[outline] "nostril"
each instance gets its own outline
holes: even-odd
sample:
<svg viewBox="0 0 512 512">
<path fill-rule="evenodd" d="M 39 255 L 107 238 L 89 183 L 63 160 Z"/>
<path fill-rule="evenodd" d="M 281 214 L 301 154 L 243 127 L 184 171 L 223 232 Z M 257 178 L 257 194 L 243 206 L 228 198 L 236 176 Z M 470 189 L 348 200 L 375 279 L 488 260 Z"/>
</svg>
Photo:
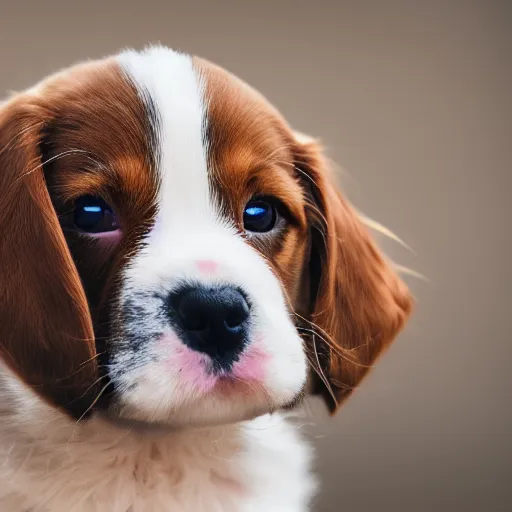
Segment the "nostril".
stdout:
<svg viewBox="0 0 512 512">
<path fill-rule="evenodd" d="M 249 315 L 249 308 L 247 303 L 242 296 L 240 301 L 239 301 L 229 310 L 227 312 L 224 322 L 225 325 L 228 330 L 234 330 L 241 327 L 242 325 L 247 319 Z"/>
<path fill-rule="evenodd" d="M 238 316 L 230 315 L 224 320 L 224 324 L 227 329 L 230 330 L 235 330 L 235 329 L 240 327 L 244 320 L 240 319 Z"/>
</svg>

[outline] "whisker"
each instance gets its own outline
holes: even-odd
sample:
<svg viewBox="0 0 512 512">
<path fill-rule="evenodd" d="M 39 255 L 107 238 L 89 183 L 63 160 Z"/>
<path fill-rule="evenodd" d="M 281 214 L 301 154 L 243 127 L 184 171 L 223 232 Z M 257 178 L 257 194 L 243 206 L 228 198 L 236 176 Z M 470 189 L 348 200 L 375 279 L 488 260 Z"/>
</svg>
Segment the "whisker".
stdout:
<svg viewBox="0 0 512 512">
<path fill-rule="evenodd" d="M 82 366 L 105 354 L 107 352 L 103 351 L 96 354 L 92 357 L 85 361 L 79 364 L 81 365 L 78 366 Z"/>
<path fill-rule="evenodd" d="M 35 123 L 26 127 L 15 135 L 0 151 L 0 155 L 1 155 L 6 151 L 13 147 L 19 140 L 22 135 L 28 131 L 29 131 L 39 126 L 44 124 L 44 121 L 39 121 Z"/>
<path fill-rule="evenodd" d="M 308 323 L 314 329 L 308 329 L 304 327 L 298 326 L 296 327 L 299 329 L 317 336 L 323 341 L 334 351 L 341 357 L 352 364 L 367 369 L 372 367 L 369 365 L 364 365 L 355 361 L 351 355 L 351 352 L 356 348 L 360 348 L 360 346 L 354 347 L 350 350 L 339 347 L 328 333 L 318 325 L 295 312 L 293 313 L 300 319 Z M 323 334 L 324 336 L 320 335 Z"/>
<path fill-rule="evenodd" d="M 91 362 L 102 355 L 106 353 L 105 352 L 101 352 L 83 362 L 79 364 L 79 366 L 70 374 L 68 376 L 57 379 L 57 383 L 68 379 L 79 373 L 79 372 L 83 370 L 85 365 Z"/>
<path fill-rule="evenodd" d="M 24 173 L 15 180 L 13 184 L 14 185 L 19 181 L 25 177 L 35 172 L 51 162 L 69 155 L 79 153 L 87 153 L 87 151 L 78 149 L 72 149 L 60 153 L 56 155 L 51 157 L 45 161 L 39 164 L 32 169 Z"/>
<path fill-rule="evenodd" d="M 91 342 L 93 342 L 97 340 L 103 340 L 108 339 L 108 336 L 104 336 L 102 337 L 96 336 L 92 338 L 80 338 L 72 336 L 70 336 L 70 338 L 76 341 Z M 105 323 L 100 323 L 96 324 L 97 326 L 98 327 L 106 325 L 108 325 L 108 322 L 103 322 Z"/>
<path fill-rule="evenodd" d="M 315 338 L 313 335 L 313 342 L 314 354 L 316 359 L 317 367 L 313 367 L 319 376 L 333 399 L 337 407 L 338 402 L 333 390 L 327 378 L 324 373 L 320 363 L 317 349 L 316 344 Z"/>
<path fill-rule="evenodd" d="M 108 375 L 102 375 L 94 382 L 90 385 L 78 399 L 80 399 L 84 397 L 94 386 L 106 378 L 108 378 Z"/>
<path fill-rule="evenodd" d="M 319 334 L 316 330 L 312 329 L 309 329 L 305 327 L 297 326 L 297 330 L 298 329 L 307 333 L 317 336 L 324 342 L 334 351 L 341 357 L 345 358 L 345 355 L 343 349 L 334 344 L 334 342 L 328 338 L 325 338 Z M 353 362 L 349 359 L 348 358 L 349 362 Z"/>
<path fill-rule="evenodd" d="M 365 345 L 360 345 L 351 349 L 343 349 L 335 345 L 329 344 L 333 342 L 330 342 L 321 336 L 316 332 L 312 330 L 301 327 L 298 327 L 298 329 L 303 330 L 312 334 L 318 337 L 328 345 L 338 356 L 354 366 L 365 369 L 369 369 L 372 368 L 372 365 L 367 365 L 360 363 L 355 360 L 355 356 L 351 355 L 354 350 L 360 348 Z"/>
<path fill-rule="evenodd" d="M 305 177 L 318 188 L 318 186 L 315 180 L 307 173 L 305 171 L 294 165 L 294 170 L 298 172 Z"/>
<path fill-rule="evenodd" d="M 79 422 L 83 420 L 83 419 L 87 414 L 96 404 L 103 394 L 107 389 L 110 385 L 110 381 L 102 388 L 96 397 L 91 404 L 85 411 L 78 419 L 76 423 L 78 425 Z M 103 378 L 105 377 L 107 376 L 103 376 Z"/>
</svg>

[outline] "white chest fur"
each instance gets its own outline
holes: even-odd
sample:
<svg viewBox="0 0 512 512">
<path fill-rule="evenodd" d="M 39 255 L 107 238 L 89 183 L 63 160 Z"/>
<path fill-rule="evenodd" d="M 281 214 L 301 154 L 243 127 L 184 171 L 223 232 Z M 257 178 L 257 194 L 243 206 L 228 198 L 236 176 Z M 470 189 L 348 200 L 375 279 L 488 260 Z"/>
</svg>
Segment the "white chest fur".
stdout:
<svg viewBox="0 0 512 512">
<path fill-rule="evenodd" d="M 161 512 L 168 511 L 299 512 L 306 511 L 316 483 L 310 473 L 310 449 L 300 437 L 295 427 L 281 415 L 266 416 L 240 424 L 205 429 L 145 435 L 117 427 L 98 418 L 77 426 L 43 404 L 26 390 L 17 389 L 15 401 L 11 393 L 0 409 L 0 510 L 4 512 Z"/>
</svg>

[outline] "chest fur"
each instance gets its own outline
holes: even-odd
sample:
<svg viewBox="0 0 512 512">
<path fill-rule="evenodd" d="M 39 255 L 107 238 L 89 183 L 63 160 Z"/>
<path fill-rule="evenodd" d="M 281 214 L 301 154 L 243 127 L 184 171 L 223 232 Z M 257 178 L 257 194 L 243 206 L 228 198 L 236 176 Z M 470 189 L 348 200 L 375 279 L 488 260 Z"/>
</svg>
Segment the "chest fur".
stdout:
<svg viewBox="0 0 512 512">
<path fill-rule="evenodd" d="M 1 471 L 0 510 L 8 512 L 22 510 L 33 512 L 109 512 L 220 511 L 246 512 L 259 511 L 305 511 L 314 487 L 314 481 L 310 473 L 310 450 L 291 424 L 278 415 L 260 418 L 243 424 L 164 435 L 143 436 L 99 422 L 80 431 L 53 432 L 53 436 L 34 438 L 20 432 L 10 438 L 13 442 L 10 446 L 2 441 L 3 467 Z"/>
</svg>

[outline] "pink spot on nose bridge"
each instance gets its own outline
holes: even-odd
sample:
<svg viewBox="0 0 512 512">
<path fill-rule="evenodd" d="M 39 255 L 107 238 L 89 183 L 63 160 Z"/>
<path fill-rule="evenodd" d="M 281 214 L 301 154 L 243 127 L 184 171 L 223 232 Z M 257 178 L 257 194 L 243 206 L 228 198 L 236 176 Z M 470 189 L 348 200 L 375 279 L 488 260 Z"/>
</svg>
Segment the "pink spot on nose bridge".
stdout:
<svg viewBox="0 0 512 512">
<path fill-rule="evenodd" d="M 216 261 L 212 260 L 197 260 L 196 263 L 201 273 L 215 273 L 218 267 L 218 263 Z"/>
</svg>

